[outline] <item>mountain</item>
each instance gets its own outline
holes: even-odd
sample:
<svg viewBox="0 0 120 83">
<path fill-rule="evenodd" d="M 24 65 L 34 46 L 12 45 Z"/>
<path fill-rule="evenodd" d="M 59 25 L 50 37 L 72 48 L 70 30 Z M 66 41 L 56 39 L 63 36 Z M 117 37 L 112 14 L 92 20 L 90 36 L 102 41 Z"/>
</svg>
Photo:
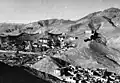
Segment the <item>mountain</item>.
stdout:
<svg viewBox="0 0 120 83">
<path fill-rule="evenodd" d="M 79 39 L 78 43 L 79 45 L 75 51 L 80 52 L 82 53 L 78 55 L 78 58 L 76 54 L 75 54 L 77 58 L 76 63 L 77 65 L 77 63 L 85 65 L 86 67 L 90 66 L 94 65 L 92 66 L 96 65 L 96 67 L 100 67 L 100 65 L 107 67 L 112 70 L 117 70 L 117 68 L 119 72 L 119 67 L 116 63 L 116 62 L 120 64 L 119 61 L 120 63 L 119 54 L 119 36 L 120 28 L 119 23 L 120 25 L 119 21 L 120 9 L 116 8 L 110 8 L 108 9 L 107 9 L 103 11 L 96 12 L 88 15 L 79 20 L 77 20 L 76 24 L 74 26 L 78 25 L 80 26 L 75 30 L 74 31 L 74 35 L 79 36 Z M 107 41 L 107 46 L 104 47 L 103 45 L 93 42 L 89 44 L 88 42 L 87 47 L 85 42 L 83 42 L 83 38 L 84 39 L 86 35 L 84 34 L 79 34 L 86 30 L 90 30 L 90 29 L 94 30 L 95 29 L 105 37 Z M 79 55 L 87 57 L 89 57 L 89 59 L 87 59 L 85 58 L 80 61 L 80 57 L 78 60 Z M 93 24 L 90 27 L 89 23 Z M 93 61 L 97 61 L 97 65 L 96 62 Z M 101 25 L 99 28 L 100 23 Z M 79 25 L 80 23 L 82 25 Z M 92 58 L 92 62 L 91 60 Z M 108 57 L 110 58 L 107 58 Z"/>
<path fill-rule="evenodd" d="M 103 11 L 101 11 L 90 14 L 83 18 L 70 23 L 59 25 L 54 25 L 55 27 L 51 29 L 55 30 L 58 29 L 61 33 L 65 33 L 72 36 L 77 37 L 78 37 L 78 40 L 75 41 L 77 45 L 77 47 L 68 51 L 65 52 L 65 58 L 69 59 L 74 65 L 82 65 L 84 67 L 88 67 L 92 68 L 103 67 L 108 68 L 108 70 L 116 72 L 118 72 L 120 67 L 120 56 L 119 41 L 120 30 L 119 21 L 120 9 L 116 8 L 110 8 Z M 92 22 L 93 25 L 92 29 L 97 29 L 97 31 L 105 37 L 107 41 L 107 46 L 105 46 L 101 44 L 93 42 L 92 43 L 88 42 L 84 42 L 84 38 L 85 39 L 87 35 L 83 33 L 85 32 L 83 31 L 90 30 L 91 30 L 91 28 L 88 24 Z M 44 69 L 40 68 L 40 70 L 44 71 Z M 101 25 L 99 28 L 98 26 L 101 24 Z M 47 28 L 51 28 L 51 25 L 50 27 Z"/>
<path fill-rule="evenodd" d="M 58 68 L 56 62 L 59 62 L 59 59 L 65 60 L 73 65 L 79 65 L 83 67 L 96 68 L 104 67 L 111 71 L 118 73 L 120 73 L 119 71 L 120 69 L 120 36 L 120 9 L 116 8 L 110 8 L 102 11 L 97 11 L 99 12 L 92 13 L 82 18 L 75 21 L 59 19 L 53 19 L 41 20 L 36 22 L 25 24 L 13 24 L 1 23 L 0 26 L 0 35 L 6 35 L 4 36 L 13 35 L 18 35 L 22 33 L 32 34 L 36 34 L 39 33 L 39 35 L 31 39 L 33 40 L 38 39 L 40 36 L 41 38 L 48 34 L 45 33 L 48 32 L 55 34 L 59 34 L 62 33 L 67 35 L 68 36 L 76 37 L 79 38 L 72 42 L 76 44 L 76 47 L 72 49 L 68 50 L 61 54 L 56 54 L 52 56 L 59 58 L 54 60 L 49 57 L 43 59 L 33 65 L 33 67 L 38 69 L 41 71 L 46 72 L 53 75 L 55 69 Z M 97 30 L 97 32 L 101 34 L 107 41 L 106 46 L 100 43 L 94 42 L 84 42 L 84 38 L 85 39 L 90 36 L 84 32 L 86 31 L 90 31 L 91 30 Z M 31 37 L 31 36 L 24 38 L 24 36 L 22 36 L 24 40 L 25 39 Z"/>
</svg>

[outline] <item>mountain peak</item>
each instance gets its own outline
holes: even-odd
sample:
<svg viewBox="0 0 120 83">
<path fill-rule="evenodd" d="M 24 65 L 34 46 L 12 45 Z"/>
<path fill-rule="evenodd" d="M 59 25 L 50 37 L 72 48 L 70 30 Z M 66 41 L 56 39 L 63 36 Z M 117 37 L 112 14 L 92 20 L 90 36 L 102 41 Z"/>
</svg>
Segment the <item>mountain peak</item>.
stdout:
<svg viewBox="0 0 120 83">
<path fill-rule="evenodd" d="M 120 12 L 120 9 L 119 8 L 111 7 L 112 8 L 105 9 L 104 12 Z"/>
</svg>

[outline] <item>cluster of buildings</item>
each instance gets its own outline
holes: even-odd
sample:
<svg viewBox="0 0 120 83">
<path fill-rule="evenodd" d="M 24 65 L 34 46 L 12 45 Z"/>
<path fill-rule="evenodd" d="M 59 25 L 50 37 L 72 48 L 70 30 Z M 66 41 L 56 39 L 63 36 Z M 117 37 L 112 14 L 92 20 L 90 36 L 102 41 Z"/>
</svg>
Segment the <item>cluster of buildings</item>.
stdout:
<svg viewBox="0 0 120 83">
<path fill-rule="evenodd" d="M 36 40 L 38 41 L 35 41 L 30 44 L 27 45 L 30 47 L 32 47 L 32 51 L 34 52 L 39 51 L 40 52 L 44 52 L 50 49 L 58 49 L 67 50 L 69 48 L 77 46 L 73 43 L 71 42 L 77 39 L 77 37 L 72 37 L 72 36 L 68 38 L 65 36 L 67 35 L 59 34 L 48 33 L 46 37 L 40 38 Z"/>
<path fill-rule="evenodd" d="M 14 36 L 0 36 L 1 43 L 0 44 L 0 50 L 12 51 L 17 52 L 13 55 L 15 56 L 9 56 L 11 57 L 6 56 L 6 55 L 2 57 L 2 55 L 0 58 L 3 58 L 3 61 L 14 65 L 14 64 L 18 65 L 16 64 L 23 64 L 30 61 L 30 62 L 34 62 L 29 60 L 37 59 L 33 61 L 37 61 L 41 59 L 43 57 L 39 56 L 34 56 L 36 55 L 32 56 L 31 54 L 26 55 L 22 54 L 19 53 L 22 52 L 28 52 L 37 53 L 41 52 L 43 54 L 42 56 L 46 55 L 46 53 L 50 51 L 51 53 L 53 49 L 54 50 L 58 50 L 54 52 L 57 53 L 59 53 L 64 52 L 64 51 L 69 49 L 70 48 L 74 48 L 76 45 L 73 43 L 72 42 L 78 38 L 76 37 L 69 36 L 69 37 L 63 34 L 59 34 L 47 33 L 47 36 L 42 37 L 38 38 L 38 36 L 35 40 L 31 40 L 35 38 L 31 37 L 33 36 L 35 37 L 39 35 L 36 34 L 32 35 L 26 34 L 22 34 Z M 24 38 L 26 39 L 23 39 Z M 21 52 L 18 52 L 19 51 Z"/>
<path fill-rule="evenodd" d="M 60 78 L 64 81 L 68 82 L 69 83 L 120 83 L 120 76 L 112 72 L 108 71 L 106 70 L 108 69 L 102 68 L 93 69 L 87 68 L 82 68 L 81 66 L 77 66 L 75 67 L 71 65 L 68 65 L 70 66 L 60 68 L 54 71 L 58 71 L 60 72 L 60 76 L 63 78 Z"/>
<path fill-rule="evenodd" d="M 3 53 L 0 57 L 0 61 L 5 63 L 11 66 L 20 66 L 25 65 L 29 66 L 34 64 L 36 62 L 43 58 L 41 55 L 41 57 L 37 55 L 32 55 L 20 54 L 14 55 L 16 54 L 9 54 L 9 56 L 8 56 L 4 54 Z"/>
<path fill-rule="evenodd" d="M 10 50 L 19 51 L 34 52 L 43 52 L 48 50 L 49 49 L 53 49 L 60 48 L 62 49 L 66 47 L 66 49 L 69 47 L 76 46 L 74 45 L 69 41 L 73 41 L 77 38 L 75 37 L 71 37 L 67 38 L 65 34 L 64 36 L 61 32 L 60 34 L 47 33 L 47 35 L 43 37 L 42 38 L 40 34 L 31 34 L 23 33 L 18 35 L 12 36 L 13 35 L 5 36 L 0 36 L 0 49 L 3 50 Z"/>
</svg>

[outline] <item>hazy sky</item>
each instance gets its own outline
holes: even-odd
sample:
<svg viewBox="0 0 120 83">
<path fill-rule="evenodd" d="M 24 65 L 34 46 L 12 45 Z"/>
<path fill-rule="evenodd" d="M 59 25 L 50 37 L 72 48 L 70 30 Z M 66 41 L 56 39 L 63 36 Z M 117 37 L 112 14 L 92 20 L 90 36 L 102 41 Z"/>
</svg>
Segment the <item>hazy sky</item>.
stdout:
<svg viewBox="0 0 120 83">
<path fill-rule="evenodd" d="M 0 0 L 0 22 L 10 22 L 23 23 L 27 23 L 39 20 L 54 18 L 63 19 L 68 19 L 75 20 L 79 19 L 84 16 L 90 13 L 97 11 L 106 9 L 111 7 L 115 7 L 120 8 L 120 0 Z"/>
</svg>

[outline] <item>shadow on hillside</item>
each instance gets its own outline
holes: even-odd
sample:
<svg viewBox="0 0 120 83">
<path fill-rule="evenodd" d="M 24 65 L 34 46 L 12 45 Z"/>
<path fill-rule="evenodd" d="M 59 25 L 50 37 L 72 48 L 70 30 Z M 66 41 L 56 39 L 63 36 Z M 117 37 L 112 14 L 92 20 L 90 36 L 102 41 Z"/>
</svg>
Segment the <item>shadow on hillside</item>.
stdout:
<svg viewBox="0 0 120 83">
<path fill-rule="evenodd" d="M 36 77 L 26 71 L 25 71 L 23 67 L 11 67 L 1 62 L 0 63 L 0 83 L 51 83 L 49 82 L 44 80 Z"/>
</svg>

